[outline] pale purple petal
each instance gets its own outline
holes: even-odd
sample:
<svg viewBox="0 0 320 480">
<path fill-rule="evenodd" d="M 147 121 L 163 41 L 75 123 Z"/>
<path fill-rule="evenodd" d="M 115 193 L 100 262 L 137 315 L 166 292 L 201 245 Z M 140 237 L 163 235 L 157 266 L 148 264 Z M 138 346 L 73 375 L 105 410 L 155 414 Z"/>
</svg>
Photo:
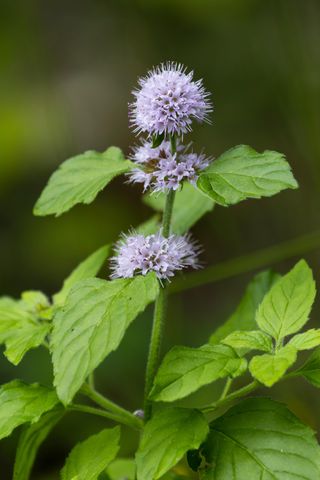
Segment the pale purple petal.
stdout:
<svg viewBox="0 0 320 480">
<path fill-rule="evenodd" d="M 115 248 L 116 254 L 111 259 L 112 278 L 131 278 L 135 275 L 140 274 L 145 275 L 153 271 L 159 279 L 168 279 L 174 276 L 175 272 L 188 267 L 196 268 L 199 266 L 198 261 L 199 246 L 193 241 L 189 235 L 180 236 L 170 235 L 167 239 L 159 232 L 156 234 L 145 236 L 138 234 L 133 234 L 129 236 L 125 236 L 117 243 Z"/>
</svg>

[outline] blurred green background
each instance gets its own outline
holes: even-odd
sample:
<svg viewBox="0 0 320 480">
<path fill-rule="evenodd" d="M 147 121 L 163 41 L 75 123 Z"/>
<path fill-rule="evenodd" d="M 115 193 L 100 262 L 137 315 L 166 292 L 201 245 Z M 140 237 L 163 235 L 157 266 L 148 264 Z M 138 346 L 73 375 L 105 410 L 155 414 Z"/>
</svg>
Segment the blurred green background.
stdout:
<svg viewBox="0 0 320 480">
<path fill-rule="evenodd" d="M 176 60 L 195 70 L 197 77 L 203 77 L 206 88 L 213 93 L 214 111 L 212 125 L 197 126 L 192 137 L 199 148 L 205 147 L 207 153 L 214 156 L 239 143 L 249 144 L 258 150 L 273 149 L 285 153 L 300 184 L 300 190 L 284 192 L 274 198 L 245 202 L 228 209 L 218 207 L 198 224 L 193 233 L 204 246 L 203 262 L 210 265 L 317 230 L 319 225 L 320 172 L 320 1 L 316 0 L 98 0 L 72 1 L 0 0 L 0 238 L 1 292 L 14 296 L 27 289 L 41 289 L 50 294 L 58 290 L 63 279 L 76 264 L 100 245 L 115 240 L 120 232 L 147 219 L 152 212 L 140 202 L 141 191 L 116 180 L 89 206 L 78 206 L 57 219 L 32 217 L 32 207 L 51 172 L 65 159 L 87 149 L 103 150 L 110 145 L 118 145 L 128 154 L 135 139 L 128 129 L 127 106 L 138 76 L 144 75 L 149 68 L 165 60 Z M 205 342 L 210 334 L 235 308 L 247 284 L 255 271 L 172 296 L 165 342 L 166 350 L 174 344 L 199 345 Z M 119 351 L 111 355 L 98 371 L 97 382 L 101 391 L 132 410 L 141 407 L 144 369 L 152 311 L 148 311 L 131 326 Z M 64 419 L 41 449 L 33 476 L 34 480 L 58 478 L 58 471 L 73 444 L 101 428 L 101 420 L 72 413 Z M 319 392 L 302 381 L 291 381 L 273 388 L 273 397 L 287 402 L 294 411 L 315 428 L 320 429 Z M 40 349 L 29 353 L 19 367 L 12 367 L 2 355 L 0 361 L 1 384 L 15 377 L 50 384 L 52 375 L 49 355 Z M 12 438 L 0 443 L 1 480 L 10 479 L 18 431 Z M 129 456 L 138 438 L 127 431 L 121 454 Z M 320 285 L 318 269 L 320 255 L 319 249 L 304 255 L 312 266 Z M 212 399 L 218 386 L 202 390 L 199 395 L 203 402 Z M 294 258 L 273 266 L 283 273 L 295 263 Z M 319 317 L 319 300 L 316 301 L 312 322 L 315 326 Z M 107 265 L 101 275 L 107 276 Z"/>
</svg>

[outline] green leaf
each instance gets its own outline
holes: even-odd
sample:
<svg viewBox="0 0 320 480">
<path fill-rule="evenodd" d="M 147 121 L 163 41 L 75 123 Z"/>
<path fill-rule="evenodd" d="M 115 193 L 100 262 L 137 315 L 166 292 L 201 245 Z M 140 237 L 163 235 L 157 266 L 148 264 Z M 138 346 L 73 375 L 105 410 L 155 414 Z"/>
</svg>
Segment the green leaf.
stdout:
<svg viewBox="0 0 320 480">
<path fill-rule="evenodd" d="M 9 436 L 16 427 L 27 422 L 33 423 L 38 421 L 42 414 L 53 408 L 59 402 L 54 391 L 42 386 L 35 384 L 28 385 L 16 380 L 3 385 L 0 389 L 0 439 Z"/>
<path fill-rule="evenodd" d="M 54 371 L 54 382 L 60 399 L 66 404 L 70 402 L 75 394 L 81 387 L 87 377 L 103 360 L 107 355 L 118 347 L 129 325 L 150 302 L 154 301 L 158 291 L 158 282 L 154 273 L 146 276 L 140 276 L 130 279 L 121 279 L 110 281 L 93 278 L 84 280 L 76 284 L 71 291 L 64 308 L 57 312 L 53 321 L 53 330 L 51 338 L 51 346 Z"/>
<path fill-rule="evenodd" d="M 311 270 L 305 261 L 301 260 L 295 265 L 293 269 L 279 280 L 266 295 L 261 303 L 257 312 L 256 321 L 261 329 L 272 336 L 278 341 L 288 335 L 293 334 L 300 330 L 308 320 L 309 314 L 316 294 L 315 284 Z"/>
<path fill-rule="evenodd" d="M 199 190 L 189 183 L 184 183 L 182 190 L 176 192 L 175 201 L 173 208 L 172 219 L 172 231 L 177 234 L 182 234 L 186 232 L 206 213 L 212 210 L 214 205 L 213 201 L 207 197 Z M 158 212 L 162 212 L 164 208 L 166 198 L 165 194 L 148 194 L 143 197 L 143 201 L 149 206 Z"/>
<path fill-rule="evenodd" d="M 107 474 L 110 480 L 135 480 L 136 469 L 135 462 L 133 459 L 119 458 L 111 462 L 106 471 Z"/>
<path fill-rule="evenodd" d="M 5 343 L 6 347 L 5 354 L 9 361 L 16 365 L 19 363 L 27 351 L 42 344 L 49 330 L 49 324 L 38 321 L 37 318 L 41 313 L 41 305 L 37 301 L 42 298 L 41 292 L 24 292 L 22 300 L 16 300 L 6 297 L 0 298 L 0 342 Z M 35 312 L 37 309 L 37 315 Z M 43 308 L 46 309 L 45 305 Z"/>
<path fill-rule="evenodd" d="M 290 341 L 288 344 L 294 347 L 298 350 L 307 350 L 312 349 L 320 345 L 320 329 L 311 329 L 307 331 L 300 334 L 295 335 Z"/>
<path fill-rule="evenodd" d="M 269 387 L 276 383 L 284 375 L 288 368 L 295 363 L 297 356 L 297 351 L 293 346 L 288 345 L 278 350 L 274 355 L 268 354 L 253 357 L 250 362 L 249 367 L 250 372 L 254 378 L 256 378 L 261 383 Z"/>
<path fill-rule="evenodd" d="M 8 336 L 15 328 L 19 328 L 19 326 L 29 322 L 34 323 L 35 319 L 33 314 L 27 311 L 23 306 L 20 301 L 13 299 L 9 297 L 0 297 L 0 342 L 4 342 Z"/>
<path fill-rule="evenodd" d="M 201 480 L 314 480 L 320 478 L 320 449 L 313 431 L 305 425 L 283 405 L 268 399 L 259 398 L 245 400 L 231 409 L 224 415 L 213 422 L 210 427 L 210 433 L 203 449 L 208 465 L 206 469 L 201 476 Z"/>
<path fill-rule="evenodd" d="M 198 410 L 179 408 L 165 408 L 157 411 L 153 414 L 152 418 L 145 426 L 136 456 L 137 474 L 137 480 L 156 480 L 170 470 L 183 456 L 190 449 L 197 449 L 206 437 L 208 432 L 208 425 L 203 415 Z"/>
<path fill-rule="evenodd" d="M 8 360 L 15 365 L 18 365 L 24 356 L 30 349 L 35 348 L 39 346 L 44 343 L 45 338 L 49 332 L 50 328 L 50 324 L 27 324 L 16 329 L 12 331 L 11 335 L 7 335 L 5 343 L 6 348 L 4 353 Z"/>
<path fill-rule="evenodd" d="M 297 373 L 301 374 L 305 378 L 313 385 L 318 388 L 320 388 L 320 348 L 317 348 L 310 356 L 306 361 L 303 366 L 299 369 Z"/>
<path fill-rule="evenodd" d="M 164 140 L 165 136 L 163 132 L 162 134 L 154 134 L 152 137 L 152 148 L 156 148 L 160 146 Z"/>
<path fill-rule="evenodd" d="M 54 214 L 58 216 L 67 211 L 75 205 L 79 203 L 83 203 L 88 204 L 92 202 L 100 191 L 115 177 L 128 171 L 131 169 L 131 162 L 124 159 L 123 154 L 119 148 L 115 147 L 110 147 L 105 152 L 101 153 L 94 151 L 89 151 L 71 158 L 62 163 L 58 169 L 50 178 L 47 185 L 43 191 L 34 208 L 34 214 L 40 216 Z"/>
<path fill-rule="evenodd" d="M 210 343 L 213 344 L 219 343 L 222 339 L 226 337 L 235 330 L 247 331 L 256 329 L 255 315 L 258 307 L 265 295 L 273 285 L 277 282 L 280 277 L 278 274 L 270 271 L 265 271 L 256 275 L 247 287 L 244 295 L 240 303 L 235 311 L 222 326 L 221 326 L 210 336 Z"/>
<path fill-rule="evenodd" d="M 246 368 L 246 360 L 238 357 L 234 350 L 229 347 L 222 345 L 204 345 L 199 348 L 194 348 L 179 346 L 172 348 L 165 357 L 161 365 L 155 378 L 154 385 L 150 394 L 150 398 L 155 401 L 161 401 L 168 402 L 183 398 L 201 387 L 221 378 L 229 376 L 235 377 L 242 374 Z"/>
<path fill-rule="evenodd" d="M 116 427 L 112 429 L 105 429 L 95 435 L 93 435 L 86 440 L 76 445 L 69 455 L 61 472 L 61 476 L 62 480 L 97 480 L 100 473 L 104 471 L 109 464 L 116 456 L 119 450 L 120 434 L 120 427 Z"/>
<path fill-rule="evenodd" d="M 110 245 L 105 245 L 94 252 L 78 265 L 64 281 L 63 285 L 61 290 L 53 296 L 54 305 L 61 306 L 64 304 L 69 293 L 71 289 L 77 282 L 91 277 L 95 277 L 100 270 L 109 255 L 110 251 Z"/>
<path fill-rule="evenodd" d="M 239 145 L 222 154 L 218 159 L 211 163 L 209 167 L 200 174 L 197 184 L 200 189 L 216 202 L 223 206 L 235 204 L 248 198 L 254 198 L 269 197 L 285 189 L 289 188 L 296 189 L 298 185 L 292 174 L 291 169 L 283 154 L 273 151 L 266 151 L 259 153 L 249 146 L 243 145 Z"/>
<path fill-rule="evenodd" d="M 271 337 L 262 331 L 253 330 L 251 331 L 236 331 L 232 333 L 222 340 L 222 343 L 230 346 L 235 349 L 242 349 L 242 348 L 250 350 L 259 350 L 268 352 L 272 351 L 273 346 Z"/>
<path fill-rule="evenodd" d="M 30 290 L 31 291 L 26 291 L 22 292 L 21 297 L 21 303 L 27 311 L 32 312 L 36 314 L 41 314 L 42 311 L 50 308 L 50 303 L 48 298 L 43 292 Z"/>
<path fill-rule="evenodd" d="M 39 448 L 54 427 L 61 419 L 65 413 L 63 409 L 54 410 L 44 414 L 39 421 L 25 428 L 20 436 L 16 453 L 13 476 L 13 480 L 29 480 L 31 471 Z"/>
</svg>

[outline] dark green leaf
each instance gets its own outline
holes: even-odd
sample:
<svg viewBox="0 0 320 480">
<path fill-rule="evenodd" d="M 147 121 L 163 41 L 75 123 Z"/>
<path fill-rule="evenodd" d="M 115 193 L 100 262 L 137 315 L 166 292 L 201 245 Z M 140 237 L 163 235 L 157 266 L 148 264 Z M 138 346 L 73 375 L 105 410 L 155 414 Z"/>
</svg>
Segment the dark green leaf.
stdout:
<svg viewBox="0 0 320 480">
<path fill-rule="evenodd" d="M 29 480 L 31 471 L 39 448 L 56 424 L 60 421 L 64 414 L 64 409 L 57 409 L 44 414 L 39 421 L 25 428 L 20 436 L 16 453 L 13 476 L 13 480 Z"/>
<path fill-rule="evenodd" d="M 299 370 L 299 374 L 303 375 L 309 382 L 315 386 L 315 387 L 320 388 L 320 348 L 316 348 L 312 353 L 303 366 Z"/>
<path fill-rule="evenodd" d="M 162 143 L 164 139 L 164 133 L 160 134 L 156 134 L 152 136 L 152 148 L 156 148 L 159 147 Z"/>
<path fill-rule="evenodd" d="M 274 285 L 280 277 L 278 274 L 270 271 L 265 271 L 256 275 L 247 287 L 244 295 L 235 311 L 222 326 L 217 329 L 210 337 L 210 343 L 213 344 L 219 343 L 220 341 L 231 333 L 236 330 L 255 330 L 257 326 L 255 320 L 255 316 L 257 308 L 272 285 Z"/>
<path fill-rule="evenodd" d="M 257 398 L 243 401 L 212 423 L 209 436 L 204 446 L 203 451 L 208 463 L 207 468 L 202 472 L 201 480 L 315 480 L 320 478 L 320 449 L 312 430 L 306 426 L 282 404 L 263 398 Z"/>
</svg>

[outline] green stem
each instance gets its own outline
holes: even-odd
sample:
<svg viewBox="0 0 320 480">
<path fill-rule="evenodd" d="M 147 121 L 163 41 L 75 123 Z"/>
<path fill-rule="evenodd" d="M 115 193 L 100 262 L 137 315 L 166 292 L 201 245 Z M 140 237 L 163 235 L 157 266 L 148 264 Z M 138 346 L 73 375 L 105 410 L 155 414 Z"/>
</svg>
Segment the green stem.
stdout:
<svg viewBox="0 0 320 480">
<path fill-rule="evenodd" d="M 244 387 L 241 388 L 228 395 L 209 405 L 201 409 L 203 413 L 209 413 L 216 410 L 217 409 L 234 400 L 242 397 L 255 390 L 261 386 L 258 381 L 254 381 Z"/>
<path fill-rule="evenodd" d="M 88 377 L 88 384 L 90 385 L 91 389 L 95 389 L 95 385 L 94 372 L 91 372 Z"/>
<path fill-rule="evenodd" d="M 153 319 L 153 324 L 150 342 L 146 371 L 144 403 L 144 408 L 145 420 L 149 419 L 151 415 L 151 404 L 148 397 L 152 387 L 154 379 L 159 363 L 160 354 L 164 328 L 167 306 L 167 282 L 164 283 L 160 288 L 155 304 Z M 165 207 L 163 212 L 162 227 L 162 235 L 167 238 L 170 234 L 172 214 L 175 196 L 175 191 L 169 190 L 166 199 Z M 175 151 L 175 139 L 171 138 L 171 150 L 173 154 Z"/>
<path fill-rule="evenodd" d="M 121 423 L 130 427 L 132 427 L 132 424 L 122 417 L 120 416 L 110 412 L 106 412 L 105 410 L 101 410 L 98 408 L 90 407 L 86 405 L 74 404 L 67 406 L 67 409 L 72 411 L 79 412 L 88 413 L 92 415 L 96 415 L 100 417 L 108 418 L 108 420 L 112 420 L 116 422 Z M 142 423 L 141 422 L 139 427 L 138 426 L 138 425 L 133 428 L 140 428 L 142 427 Z"/>
<path fill-rule="evenodd" d="M 219 399 L 219 401 L 224 399 L 228 393 L 231 387 L 233 380 L 231 377 L 228 377 L 226 382 L 224 386 L 224 388 Z"/>
<path fill-rule="evenodd" d="M 87 384 L 84 384 L 81 390 L 81 394 L 82 393 L 98 405 L 104 409 L 108 411 L 108 414 L 112 415 L 114 419 L 129 426 L 136 429 L 140 429 L 142 425 L 142 421 L 127 410 L 121 407 L 105 397 L 91 387 Z"/>
<path fill-rule="evenodd" d="M 145 392 L 144 406 L 145 418 L 147 421 L 150 417 L 151 413 L 151 403 L 147 400 L 152 387 L 154 378 L 157 370 L 159 361 L 165 320 L 167 303 L 167 294 L 166 287 L 160 287 L 159 293 L 155 303 L 153 322 L 149 351 L 146 371 Z"/>
<path fill-rule="evenodd" d="M 182 291 L 231 277 L 241 274 L 276 263 L 293 257 L 302 255 L 306 253 L 320 248 L 320 231 L 316 231 L 282 243 L 232 259 L 220 263 L 209 267 L 205 269 L 190 273 L 175 279 L 169 287 L 169 293 L 174 293 Z"/>
</svg>

